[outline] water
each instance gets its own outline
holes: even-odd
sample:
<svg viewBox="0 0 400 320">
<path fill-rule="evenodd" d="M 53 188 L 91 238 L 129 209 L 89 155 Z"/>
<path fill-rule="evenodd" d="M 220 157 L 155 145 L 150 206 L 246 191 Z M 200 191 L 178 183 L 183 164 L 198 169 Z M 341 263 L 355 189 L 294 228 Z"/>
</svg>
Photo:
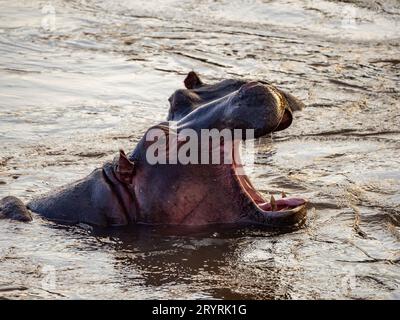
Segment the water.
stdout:
<svg viewBox="0 0 400 320">
<path fill-rule="evenodd" d="M 181 86 L 185 74 L 193 68 L 208 82 L 231 77 L 266 79 L 300 97 L 309 106 L 297 116 L 288 130 L 259 141 L 257 163 L 251 180 L 263 194 L 284 191 L 289 195 L 307 197 L 311 204 L 307 226 L 293 233 L 279 234 L 256 228 L 219 227 L 205 228 L 128 228 L 108 230 L 92 230 L 82 227 L 59 226 L 36 217 L 34 223 L 24 224 L 0 220 L 0 298 L 265 298 L 271 299 L 326 298 L 400 298 L 400 156 L 399 52 L 400 6 L 396 1 L 344 3 L 329 1 L 159 1 L 51 1 L 2 1 L 0 6 L 0 196 L 15 195 L 25 200 L 83 176 L 114 156 L 120 147 L 130 152 L 149 126 L 165 119 L 169 95 Z"/>
</svg>

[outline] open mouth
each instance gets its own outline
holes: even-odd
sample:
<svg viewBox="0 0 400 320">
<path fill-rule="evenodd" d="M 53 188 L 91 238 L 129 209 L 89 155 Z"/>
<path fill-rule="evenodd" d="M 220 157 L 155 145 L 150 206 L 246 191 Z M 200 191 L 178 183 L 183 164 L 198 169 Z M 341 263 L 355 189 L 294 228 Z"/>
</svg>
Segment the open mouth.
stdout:
<svg viewBox="0 0 400 320">
<path fill-rule="evenodd" d="M 284 213 L 290 211 L 296 211 L 306 205 L 307 201 L 301 198 L 290 198 L 286 197 L 286 194 L 282 191 L 280 199 L 276 199 L 271 195 L 269 200 L 265 199 L 256 189 L 251 182 L 249 178 L 243 171 L 241 162 L 236 160 L 239 158 L 238 153 L 234 153 L 232 166 L 234 173 L 235 178 L 244 193 L 257 207 L 259 211 L 267 213 L 275 212 L 278 213 Z"/>
<path fill-rule="evenodd" d="M 260 209 L 264 211 L 285 211 L 289 210 L 294 209 L 305 204 L 307 200 L 300 198 L 287 198 L 283 191 L 281 195 L 282 199 L 275 199 L 272 195 L 269 201 L 265 200 L 259 192 L 255 188 L 252 184 L 247 175 L 240 174 L 242 175 L 236 175 L 238 181 L 242 189 L 247 195 L 258 207 Z M 237 168 L 234 164 L 234 170 L 236 171 Z"/>
</svg>

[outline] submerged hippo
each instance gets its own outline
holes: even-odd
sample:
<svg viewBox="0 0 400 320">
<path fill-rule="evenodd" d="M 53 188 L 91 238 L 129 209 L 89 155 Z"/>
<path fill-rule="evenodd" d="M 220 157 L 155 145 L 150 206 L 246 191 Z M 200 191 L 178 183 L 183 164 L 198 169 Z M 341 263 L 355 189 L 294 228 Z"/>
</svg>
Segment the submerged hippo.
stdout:
<svg viewBox="0 0 400 320">
<path fill-rule="evenodd" d="M 232 163 L 211 164 L 151 163 L 148 157 L 148 150 L 157 142 L 149 140 L 149 132 L 156 130 L 164 132 L 168 138 L 172 136 L 178 141 L 181 133 L 188 129 L 198 133 L 203 129 L 226 129 L 232 131 L 236 129 L 253 129 L 255 138 L 286 128 L 292 123 L 291 109 L 300 107 L 283 93 L 270 85 L 257 82 L 236 83 L 231 85 L 223 82 L 215 85 L 203 85 L 196 74 L 190 74 L 185 81 L 187 89 L 184 94 L 199 102 L 183 116 L 182 109 L 179 121 L 162 123 L 149 129 L 133 151 L 127 156 L 122 150 L 114 160 L 97 169 L 84 178 L 28 203 L 26 207 L 16 197 L 7 197 L 0 202 L 0 215 L 22 220 L 30 220 L 30 210 L 52 220 L 65 223 L 85 223 L 97 226 L 123 226 L 129 224 L 166 224 L 199 225 L 222 223 L 256 223 L 274 227 L 294 227 L 302 224 L 306 216 L 306 201 L 298 198 L 288 198 L 265 200 L 255 189 L 246 175 L 238 174 L 238 161 L 234 156 Z M 178 91 L 172 96 L 175 100 L 182 96 L 183 90 Z M 199 138 L 198 145 L 202 146 L 206 142 Z M 170 106 L 178 106 L 175 101 Z M 178 119 L 175 114 L 170 119 Z M 220 148 L 225 143 L 220 140 Z M 194 75 L 197 82 L 192 82 Z"/>
</svg>

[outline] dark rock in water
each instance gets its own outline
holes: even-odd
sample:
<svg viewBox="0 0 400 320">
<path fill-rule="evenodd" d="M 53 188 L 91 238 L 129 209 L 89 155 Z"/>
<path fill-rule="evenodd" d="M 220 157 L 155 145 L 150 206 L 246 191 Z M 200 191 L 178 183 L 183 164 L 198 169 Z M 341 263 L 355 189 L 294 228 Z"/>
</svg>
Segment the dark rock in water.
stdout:
<svg viewBox="0 0 400 320">
<path fill-rule="evenodd" d="M 12 196 L 8 196 L 0 200 L 0 219 L 5 218 L 26 222 L 28 221 L 32 221 L 32 218 L 31 213 L 26 207 L 22 201 L 17 198 Z"/>
</svg>

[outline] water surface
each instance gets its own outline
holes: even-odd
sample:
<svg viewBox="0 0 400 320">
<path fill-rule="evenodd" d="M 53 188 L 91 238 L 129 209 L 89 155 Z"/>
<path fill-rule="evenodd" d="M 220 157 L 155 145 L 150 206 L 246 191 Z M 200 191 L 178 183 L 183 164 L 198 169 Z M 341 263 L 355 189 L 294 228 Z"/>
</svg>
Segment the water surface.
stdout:
<svg viewBox="0 0 400 320">
<path fill-rule="evenodd" d="M 307 104 L 289 129 L 259 141 L 256 167 L 252 176 L 255 185 L 264 194 L 285 192 L 290 196 L 302 196 L 310 200 L 309 218 L 305 227 L 295 232 L 280 234 L 257 228 L 227 227 L 169 229 L 138 227 L 95 231 L 84 227 L 59 226 L 36 217 L 32 224 L 0 220 L 0 298 L 131 298 L 248 298 L 263 299 L 346 298 L 400 298 L 400 139 L 399 4 L 394 1 L 345 3 L 333 1 L 135 1 L 20 1 L 0 0 L 0 196 L 15 195 L 25 200 L 82 177 L 112 158 L 120 147 L 130 152 L 148 127 L 165 119 L 168 107 L 167 98 L 177 89 L 188 71 L 196 69 L 208 83 L 229 77 L 265 79 L 295 94 Z"/>
</svg>

